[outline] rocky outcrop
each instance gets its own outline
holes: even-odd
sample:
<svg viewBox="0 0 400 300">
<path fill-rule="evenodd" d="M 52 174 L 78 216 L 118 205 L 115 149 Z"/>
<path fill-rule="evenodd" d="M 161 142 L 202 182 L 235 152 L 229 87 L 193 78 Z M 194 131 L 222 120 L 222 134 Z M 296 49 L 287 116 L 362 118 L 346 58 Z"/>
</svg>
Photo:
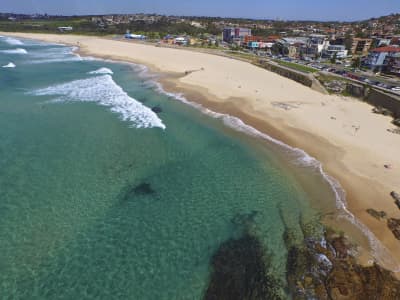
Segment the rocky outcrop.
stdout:
<svg viewBox="0 0 400 300">
<path fill-rule="evenodd" d="M 400 194 L 399 194 L 394 191 L 392 191 L 391 194 L 390 194 L 395 201 L 395 203 L 398 207 L 400 210 Z"/>
<path fill-rule="evenodd" d="M 392 112 L 389 110 L 385 108 L 379 106 L 374 108 L 373 107 L 372 112 L 377 114 L 381 114 L 385 116 L 392 116 Z"/>
<path fill-rule="evenodd" d="M 379 220 L 386 218 L 387 215 L 386 212 L 382 211 L 378 211 L 370 208 L 366 210 L 368 214 L 369 214 L 373 217 Z"/>
<path fill-rule="evenodd" d="M 303 253 L 294 261 L 300 261 L 305 268 L 302 273 L 298 271 L 296 273 L 298 278 L 292 278 L 291 283 L 295 282 L 294 289 L 292 285 L 293 299 L 349 299 L 353 300 L 376 299 L 385 300 L 400 299 L 400 282 L 394 277 L 392 273 L 375 264 L 368 267 L 360 266 L 353 255 L 354 251 L 353 247 L 345 237 L 332 232 L 326 234 L 324 240 L 308 240 L 307 246 L 302 250 L 295 250 L 299 253 Z M 308 262 L 304 263 L 304 258 L 308 258 Z"/>
<path fill-rule="evenodd" d="M 286 278 L 287 284 L 274 278 L 270 272 L 269 260 L 261 243 L 252 232 L 257 211 L 246 215 L 239 215 L 232 220 L 232 224 L 243 230 L 240 238 L 228 240 L 222 244 L 211 259 L 212 274 L 209 285 L 204 294 L 204 300 L 231 299 L 235 300 L 250 299 L 254 300 L 269 299 L 283 299 L 290 298 L 296 300 L 318 299 L 323 300 L 364 300 L 368 299 L 385 300 L 400 299 L 400 281 L 395 278 L 392 273 L 375 264 L 368 266 L 363 266 L 358 263 L 356 257 L 357 250 L 344 235 L 328 229 L 321 232 L 315 224 L 303 224 L 300 217 L 300 233 L 286 224 L 282 212 L 281 216 L 285 226 L 285 231 L 283 237 L 287 250 Z M 388 219 L 388 223 L 400 238 L 400 220 L 394 219 Z M 381 218 L 382 213 L 374 211 Z"/>
<path fill-rule="evenodd" d="M 396 239 L 400 240 L 400 219 L 398 219 L 390 218 L 389 220 L 388 218 L 387 225 L 388 227 L 392 232 L 396 238 Z"/>
</svg>

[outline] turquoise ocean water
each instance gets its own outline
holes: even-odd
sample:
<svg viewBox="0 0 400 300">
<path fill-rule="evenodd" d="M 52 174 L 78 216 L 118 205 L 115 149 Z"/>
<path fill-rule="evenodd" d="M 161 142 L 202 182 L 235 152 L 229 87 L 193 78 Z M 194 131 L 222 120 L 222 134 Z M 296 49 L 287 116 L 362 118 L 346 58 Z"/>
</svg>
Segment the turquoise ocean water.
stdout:
<svg viewBox="0 0 400 300">
<path fill-rule="evenodd" d="M 302 238 L 299 222 L 312 224 L 319 231 L 318 215 L 335 209 L 335 195 L 330 186 L 314 168 L 310 168 L 301 153 L 290 153 L 277 144 L 256 137 L 239 120 L 200 110 L 160 91 L 151 79 L 145 76 L 140 66 L 80 58 L 72 53 L 72 48 L 33 41 L 0 37 L 0 74 L 0 299 L 202 299 L 210 277 L 210 259 L 221 244 L 237 235 L 236 219 L 251 215 L 254 231 L 271 259 L 271 268 L 275 276 L 284 281 L 287 251 L 282 237 L 286 226 Z"/>
</svg>

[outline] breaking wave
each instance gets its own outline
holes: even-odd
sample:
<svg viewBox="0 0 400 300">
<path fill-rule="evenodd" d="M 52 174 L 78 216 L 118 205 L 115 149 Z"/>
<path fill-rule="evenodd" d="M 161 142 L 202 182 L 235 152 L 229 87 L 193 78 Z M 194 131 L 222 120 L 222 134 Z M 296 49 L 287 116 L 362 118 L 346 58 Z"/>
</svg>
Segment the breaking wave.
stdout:
<svg viewBox="0 0 400 300">
<path fill-rule="evenodd" d="M 2 66 L 2 68 L 14 68 L 17 66 L 13 63 L 11 62 L 6 65 Z"/>
<path fill-rule="evenodd" d="M 104 68 L 101 68 L 97 70 L 89 72 L 88 74 L 107 74 L 111 75 L 114 74 L 112 70 L 108 68 L 102 67 Z"/>
<path fill-rule="evenodd" d="M 16 48 L 18 49 L 2 50 L 0 51 L 1 53 L 12 54 L 28 54 L 27 50 L 26 50 L 22 48 Z"/>
<path fill-rule="evenodd" d="M 7 44 L 12 45 L 23 45 L 24 43 L 22 41 L 15 38 L 9 37 L 5 37 L 4 40 Z"/>
<path fill-rule="evenodd" d="M 164 129 L 166 128 L 161 119 L 149 108 L 132 98 L 118 85 L 114 81 L 110 75 L 106 74 L 101 76 L 94 77 L 87 79 L 77 80 L 70 82 L 56 85 L 34 91 L 33 94 L 39 96 L 47 95 L 56 96 L 55 101 L 71 101 L 94 102 L 104 106 L 109 107 L 111 111 L 120 115 L 122 120 L 131 122 L 133 127 L 140 128 L 147 128 L 158 127 Z"/>
</svg>

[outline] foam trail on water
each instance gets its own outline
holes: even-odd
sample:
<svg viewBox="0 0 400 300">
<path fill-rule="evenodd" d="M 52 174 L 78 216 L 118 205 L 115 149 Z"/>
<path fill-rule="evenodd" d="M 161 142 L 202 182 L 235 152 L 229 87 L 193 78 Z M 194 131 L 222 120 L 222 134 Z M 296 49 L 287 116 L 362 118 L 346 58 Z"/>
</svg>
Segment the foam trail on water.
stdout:
<svg viewBox="0 0 400 300">
<path fill-rule="evenodd" d="M 50 95 L 59 96 L 53 100 L 60 101 L 72 101 L 95 102 L 101 105 L 109 107 L 111 111 L 117 113 L 121 116 L 122 120 L 131 122 L 134 127 L 139 128 L 147 128 L 158 127 L 164 129 L 166 128 L 161 119 L 149 108 L 132 98 L 118 85 L 117 85 L 109 74 L 103 75 L 56 85 L 34 91 L 33 94 L 38 96 L 45 95 Z"/>
<path fill-rule="evenodd" d="M 27 50 L 26 50 L 22 48 L 16 48 L 18 49 L 2 50 L 1 49 L 0 53 L 11 54 L 28 54 Z"/>
<path fill-rule="evenodd" d="M 6 65 L 2 66 L 2 68 L 14 68 L 17 66 L 13 63 L 11 62 Z"/>
<path fill-rule="evenodd" d="M 102 67 L 104 68 L 101 68 L 97 70 L 89 72 L 88 74 L 110 74 L 110 75 L 114 74 L 112 70 L 108 68 Z"/>
<path fill-rule="evenodd" d="M 15 38 L 10 37 L 6 37 L 5 36 L 4 41 L 10 45 L 22 45 L 25 44 L 21 41 Z"/>
<path fill-rule="evenodd" d="M 200 104 L 189 101 L 181 94 L 170 93 L 164 90 L 161 84 L 156 81 L 152 80 L 148 81 L 157 91 L 191 106 L 214 118 L 221 119 L 223 123 L 233 129 L 271 142 L 281 147 L 293 155 L 294 159 L 294 163 L 313 168 L 316 171 L 323 177 L 330 186 L 335 196 L 336 202 L 336 206 L 339 211 L 339 218 L 344 218 L 349 221 L 362 231 L 365 236 L 367 237 L 375 259 L 381 264 L 394 272 L 400 272 L 400 266 L 396 259 L 394 259 L 388 250 L 365 225 L 352 214 L 347 208 L 346 195 L 345 191 L 337 180 L 329 175 L 325 172 L 321 163 L 316 159 L 305 152 L 304 150 L 290 146 L 281 141 L 261 132 L 253 127 L 246 124 L 239 118 L 226 114 L 218 113 L 206 108 Z"/>
<path fill-rule="evenodd" d="M 81 57 L 73 53 L 73 47 L 55 47 L 53 48 L 43 49 L 36 51 L 30 51 L 30 57 L 35 58 L 28 63 L 30 64 L 47 64 L 52 63 L 65 62 L 82 61 Z"/>
</svg>

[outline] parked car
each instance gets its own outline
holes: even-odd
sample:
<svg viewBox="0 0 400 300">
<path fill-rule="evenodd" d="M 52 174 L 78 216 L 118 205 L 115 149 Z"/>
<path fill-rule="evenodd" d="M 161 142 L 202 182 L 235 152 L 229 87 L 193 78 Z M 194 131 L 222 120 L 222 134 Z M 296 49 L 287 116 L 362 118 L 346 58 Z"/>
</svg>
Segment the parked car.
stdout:
<svg viewBox="0 0 400 300">
<path fill-rule="evenodd" d="M 396 87 L 392 87 L 391 90 L 393 91 L 400 92 L 400 86 L 394 86 Z"/>
</svg>

